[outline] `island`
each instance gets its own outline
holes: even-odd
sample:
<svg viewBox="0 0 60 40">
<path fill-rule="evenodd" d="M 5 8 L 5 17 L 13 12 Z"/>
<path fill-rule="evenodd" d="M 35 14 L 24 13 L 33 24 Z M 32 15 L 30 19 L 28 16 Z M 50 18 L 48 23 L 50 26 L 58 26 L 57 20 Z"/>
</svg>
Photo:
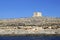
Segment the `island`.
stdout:
<svg viewBox="0 0 60 40">
<path fill-rule="evenodd" d="M 50 35 L 51 34 L 55 35 L 58 34 L 56 35 L 60 34 L 60 18 L 56 17 L 46 17 L 42 16 L 42 13 L 40 12 L 34 12 L 34 15 L 31 17 L 17 18 L 4 19 L 0 19 L 0 35 L 11 35 L 9 36 L 16 35 L 44 35 L 42 34 L 46 35 Z"/>
</svg>

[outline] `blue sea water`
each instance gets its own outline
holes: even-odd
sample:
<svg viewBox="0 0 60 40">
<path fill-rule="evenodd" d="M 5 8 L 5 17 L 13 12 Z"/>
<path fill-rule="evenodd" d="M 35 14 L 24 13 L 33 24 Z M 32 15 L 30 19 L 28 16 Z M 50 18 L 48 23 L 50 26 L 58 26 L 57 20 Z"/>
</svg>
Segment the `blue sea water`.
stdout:
<svg viewBox="0 0 60 40">
<path fill-rule="evenodd" d="M 60 36 L 0 36 L 0 40 L 60 40 Z"/>
</svg>

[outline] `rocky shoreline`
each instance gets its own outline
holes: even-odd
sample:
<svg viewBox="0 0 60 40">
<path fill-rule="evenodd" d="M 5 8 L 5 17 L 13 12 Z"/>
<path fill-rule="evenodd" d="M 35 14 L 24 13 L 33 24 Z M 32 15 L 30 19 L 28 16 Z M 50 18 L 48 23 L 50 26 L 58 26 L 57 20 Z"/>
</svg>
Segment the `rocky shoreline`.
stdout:
<svg viewBox="0 0 60 40">
<path fill-rule="evenodd" d="M 40 27 L 28 28 L 24 27 L 26 28 L 18 29 L 11 28 L 13 29 L 10 28 L 9 30 L 9 28 L 5 29 L 1 29 L 0 27 L 0 35 L 3 36 L 21 36 L 32 35 L 30 36 L 34 35 L 32 36 L 37 35 L 60 35 L 60 28 L 58 29 L 43 29 Z"/>
</svg>

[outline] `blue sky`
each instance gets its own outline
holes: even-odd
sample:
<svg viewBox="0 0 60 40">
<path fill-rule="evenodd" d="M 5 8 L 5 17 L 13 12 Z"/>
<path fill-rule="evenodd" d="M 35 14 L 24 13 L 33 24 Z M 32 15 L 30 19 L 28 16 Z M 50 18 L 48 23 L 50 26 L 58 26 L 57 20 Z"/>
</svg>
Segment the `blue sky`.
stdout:
<svg viewBox="0 0 60 40">
<path fill-rule="evenodd" d="M 34 12 L 42 12 L 42 15 L 44 16 L 48 16 L 52 17 L 50 16 L 55 17 L 60 17 L 60 0 L 0 0 L 0 18 L 14 18 L 27 17 L 31 17 L 32 16 Z"/>
</svg>

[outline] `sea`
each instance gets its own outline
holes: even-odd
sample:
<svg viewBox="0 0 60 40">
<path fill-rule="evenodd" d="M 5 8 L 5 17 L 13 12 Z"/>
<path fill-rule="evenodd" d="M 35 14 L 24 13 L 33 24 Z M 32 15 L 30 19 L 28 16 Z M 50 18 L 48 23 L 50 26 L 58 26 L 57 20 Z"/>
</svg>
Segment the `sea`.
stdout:
<svg viewBox="0 0 60 40">
<path fill-rule="evenodd" d="M 60 36 L 0 36 L 0 40 L 60 40 Z"/>
</svg>

